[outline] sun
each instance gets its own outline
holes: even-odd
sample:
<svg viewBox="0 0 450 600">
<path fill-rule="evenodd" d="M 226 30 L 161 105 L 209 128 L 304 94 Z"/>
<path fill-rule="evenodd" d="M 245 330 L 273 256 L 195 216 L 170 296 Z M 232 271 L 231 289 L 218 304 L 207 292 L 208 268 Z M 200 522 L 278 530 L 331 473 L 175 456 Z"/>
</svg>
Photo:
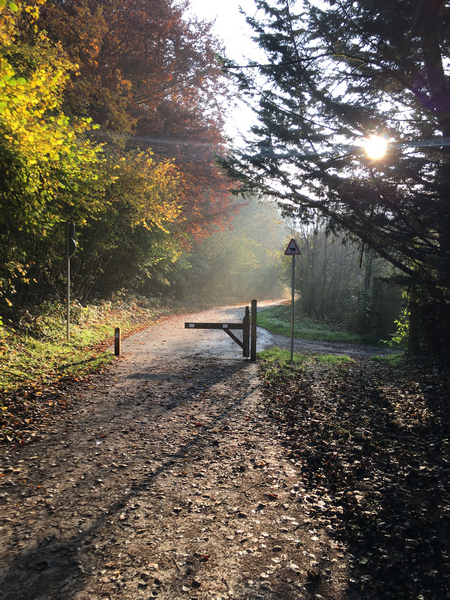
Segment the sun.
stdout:
<svg viewBox="0 0 450 600">
<path fill-rule="evenodd" d="M 387 146 L 387 140 L 382 136 L 372 136 L 366 140 L 363 145 L 365 151 L 368 157 L 372 159 L 377 159 L 381 158 L 386 154 Z"/>
</svg>

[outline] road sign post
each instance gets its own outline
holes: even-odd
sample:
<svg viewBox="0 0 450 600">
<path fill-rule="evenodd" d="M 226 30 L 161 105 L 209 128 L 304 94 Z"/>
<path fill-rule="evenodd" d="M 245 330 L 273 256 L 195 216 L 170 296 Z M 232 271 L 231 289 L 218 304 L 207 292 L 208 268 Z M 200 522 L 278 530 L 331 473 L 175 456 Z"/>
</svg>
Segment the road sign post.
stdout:
<svg viewBox="0 0 450 600">
<path fill-rule="evenodd" d="M 290 361 L 293 362 L 293 350 L 294 328 L 294 311 L 295 289 L 295 256 L 301 254 L 300 250 L 294 238 L 292 238 L 289 243 L 285 251 L 285 255 L 292 256 L 292 288 L 291 311 L 291 334 L 290 357 Z"/>
<path fill-rule="evenodd" d="M 70 337 L 70 282 L 71 284 L 70 276 L 71 278 L 70 269 L 70 259 L 76 251 L 76 241 L 74 240 L 75 234 L 75 223 L 67 221 L 66 224 L 66 245 L 67 267 L 67 308 L 66 331 L 66 336 L 68 341 Z"/>
</svg>

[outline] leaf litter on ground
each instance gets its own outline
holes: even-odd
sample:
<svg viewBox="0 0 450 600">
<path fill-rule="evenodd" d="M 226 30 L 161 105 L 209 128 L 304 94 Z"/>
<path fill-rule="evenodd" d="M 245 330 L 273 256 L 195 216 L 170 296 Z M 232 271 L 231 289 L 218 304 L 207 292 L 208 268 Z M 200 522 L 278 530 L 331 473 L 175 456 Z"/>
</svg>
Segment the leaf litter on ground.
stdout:
<svg viewBox="0 0 450 600">
<path fill-rule="evenodd" d="M 348 548 L 353 573 L 349 583 L 366 598 L 425 599 L 450 598 L 450 514 L 449 403 L 450 373 L 433 360 L 405 359 L 394 367 L 388 361 L 359 358 L 338 365 L 316 360 L 300 360 L 301 368 L 270 359 L 270 350 L 262 365 L 264 407 L 277 425 L 293 462 L 302 468 L 302 485 L 309 491 L 306 500 L 310 502 L 316 519 L 329 521 L 334 537 Z"/>
<path fill-rule="evenodd" d="M 70 338 L 66 339 L 65 307 L 58 303 L 48 303 L 35 308 L 35 315 L 26 310 L 21 318 L 7 327 L 0 324 L 0 444 L 21 446 L 39 439 L 51 422 L 58 418 L 58 412 L 67 408 L 70 397 L 70 387 L 84 381 L 89 382 L 90 373 L 99 372 L 114 359 L 114 355 L 106 350 L 114 344 L 114 328 L 120 325 L 123 336 L 129 336 L 169 316 L 186 310 L 186 306 L 175 304 L 168 307 L 150 299 L 130 298 L 126 301 L 104 302 L 94 305 L 82 306 L 76 301 L 72 307 L 72 318 Z"/>
</svg>

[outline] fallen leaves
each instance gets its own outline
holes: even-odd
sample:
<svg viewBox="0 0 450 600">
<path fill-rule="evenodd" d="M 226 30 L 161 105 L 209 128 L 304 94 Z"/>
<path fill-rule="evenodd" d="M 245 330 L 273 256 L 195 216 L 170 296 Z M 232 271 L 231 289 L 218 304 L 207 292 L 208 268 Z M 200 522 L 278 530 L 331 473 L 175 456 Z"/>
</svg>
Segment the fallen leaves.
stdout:
<svg viewBox="0 0 450 600">
<path fill-rule="evenodd" d="M 302 469 L 302 485 L 308 489 L 302 501 L 309 504 L 313 517 L 332 523 L 333 535 L 348 547 L 353 557 L 353 575 L 348 582 L 371 597 L 375 594 L 382 598 L 449 597 L 450 476 L 449 441 L 450 407 L 448 401 L 450 373 L 431 362 L 417 362 L 397 371 L 364 358 L 360 359 L 349 368 L 315 364 L 284 379 L 280 376 L 264 384 L 265 407 L 279 427 L 283 442 L 290 452 L 289 457 Z M 314 581 L 321 575 L 315 568 L 307 572 L 309 580 Z"/>
</svg>

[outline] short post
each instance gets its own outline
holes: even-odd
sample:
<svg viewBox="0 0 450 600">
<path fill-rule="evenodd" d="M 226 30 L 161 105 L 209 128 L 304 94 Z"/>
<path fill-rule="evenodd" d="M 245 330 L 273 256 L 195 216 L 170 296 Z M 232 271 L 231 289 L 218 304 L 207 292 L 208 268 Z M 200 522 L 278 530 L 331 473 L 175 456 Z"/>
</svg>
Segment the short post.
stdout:
<svg viewBox="0 0 450 600">
<path fill-rule="evenodd" d="M 243 357 L 248 359 L 249 355 L 249 341 L 250 325 L 249 308 L 245 306 L 245 314 L 243 320 Z"/>
<path fill-rule="evenodd" d="M 119 327 L 118 326 L 115 330 L 115 356 L 121 356 L 121 331 Z"/>
<path fill-rule="evenodd" d="M 257 302 L 254 298 L 251 303 L 251 344 L 250 361 L 256 361 L 256 351 L 257 329 Z"/>
</svg>

